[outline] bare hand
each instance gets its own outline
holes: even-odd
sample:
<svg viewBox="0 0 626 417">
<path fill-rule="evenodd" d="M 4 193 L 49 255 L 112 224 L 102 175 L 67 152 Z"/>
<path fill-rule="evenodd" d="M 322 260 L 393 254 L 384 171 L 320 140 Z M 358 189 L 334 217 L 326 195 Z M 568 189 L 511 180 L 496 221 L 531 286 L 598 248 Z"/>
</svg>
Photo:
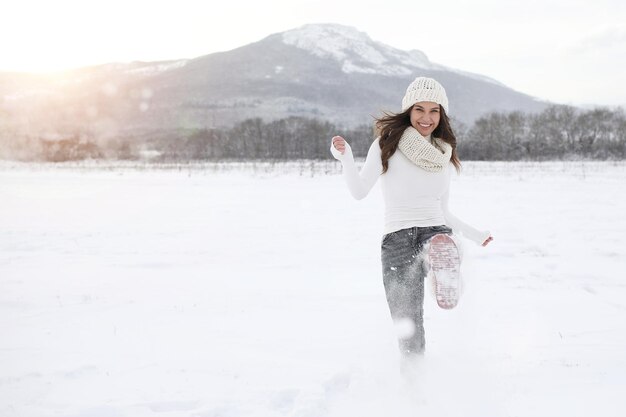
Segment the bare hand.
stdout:
<svg viewBox="0 0 626 417">
<path fill-rule="evenodd" d="M 335 148 L 336 149 L 343 155 L 345 151 L 346 146 L 346 142 L 345 139 L 340 136 L 334 136 L 332 139 L 332 143 Z"/>
<path fill-rule="evenodd" d="M 482 244 L 483 247 L 488 245 L 493 239 L 492 235 L 491 237 L 490 235 Z"/>
</svg>

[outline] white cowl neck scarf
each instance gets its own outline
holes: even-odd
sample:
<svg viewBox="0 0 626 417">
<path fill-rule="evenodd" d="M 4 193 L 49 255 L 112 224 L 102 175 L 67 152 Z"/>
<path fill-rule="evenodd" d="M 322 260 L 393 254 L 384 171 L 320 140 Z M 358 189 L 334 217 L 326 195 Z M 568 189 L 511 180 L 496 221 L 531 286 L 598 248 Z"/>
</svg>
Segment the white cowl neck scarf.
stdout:
<svg viewBox="0 0 626 417">
<path fill-rule="evenodd" d="M 410 160 L 418 166 L 430 172 L 441 172 L 447 165 L 450 160 L 452 153 L 452 146 L 438 138 L 433 138 L 437 146 L 433 145 L 430 140 L 424 138 L 414 127 L 409 126 L 404 131 L 399 142 L 398 149 Z"/>
</svg>

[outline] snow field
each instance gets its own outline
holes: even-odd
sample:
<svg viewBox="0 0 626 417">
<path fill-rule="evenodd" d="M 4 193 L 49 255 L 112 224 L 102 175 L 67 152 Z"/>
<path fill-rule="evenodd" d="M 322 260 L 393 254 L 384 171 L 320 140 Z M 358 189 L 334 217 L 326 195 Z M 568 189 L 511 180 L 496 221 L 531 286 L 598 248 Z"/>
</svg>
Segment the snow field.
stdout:
<svg viewBox="0 0 626 417">
<path fill-rule="evenodd" d="M 452 183 L 451 208 L 458 217 L 493 233 L 495 240 L 485 249 L 463 241 L 464 294 L 458 307 L 451 311 L 438 309 L 431 295 L 425 301 L 427 356 L 402 371 L 382 286 L 379 249 L 383 210 L 378 184 L 364 201 L 353 201 L 339 175 L 299 176 L 292 170 L 270 174 L 184 170 L 87 169 L 21 165 L 0 168 L 0 416 L 203 416 L 413 416 L 417 414 L 444 416 L 622 416 L 625 410 L 626 366 L 626 286 L 623 275 L 626 270 L 624 164 L 572 163 L 522 164 L 466 163 L 464 174 Z"/>
</svg>

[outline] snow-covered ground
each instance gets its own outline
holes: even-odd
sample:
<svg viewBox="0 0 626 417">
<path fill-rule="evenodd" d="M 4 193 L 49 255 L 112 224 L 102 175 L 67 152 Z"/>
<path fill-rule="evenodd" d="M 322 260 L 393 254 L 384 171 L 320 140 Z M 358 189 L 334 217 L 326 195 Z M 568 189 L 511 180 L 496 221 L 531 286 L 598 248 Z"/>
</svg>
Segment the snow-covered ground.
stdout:
<svg viewBox="0 0 626 417">
<path fill-rule="evenodd" d="M 353 201 L 338 174 L 301 176 L 296 168 L 270 173 L 182 169 L 113 169 L 9 165 L 0 166 L 0 415 L 4 417 L 281 416 L 305 417 L 344 416 L 623 416 L 626 412 L 626 164 L 596 163 L 503 164 L 467 163 L 464 174 L 453 182 L 451 206 L 455 214 L 478 227 L 490 229 L 496 240 L 486 249 L 464 242 L 465 293 L 457 310 L 439 310 L 431 297 L 426 300 L 427 353 L 410 377 L 400 373 L 394 330 L 387 308 L 381 278 L 379 249 L 383 209 L 378 185 L 364 201 Z"/>
</svg>

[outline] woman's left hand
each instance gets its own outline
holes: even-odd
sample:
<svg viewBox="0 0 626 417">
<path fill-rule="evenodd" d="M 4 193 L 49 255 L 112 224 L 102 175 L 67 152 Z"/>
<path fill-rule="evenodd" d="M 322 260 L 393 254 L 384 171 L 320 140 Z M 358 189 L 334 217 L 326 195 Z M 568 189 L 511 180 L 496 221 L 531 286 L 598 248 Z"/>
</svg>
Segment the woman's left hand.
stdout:
<svg viewBox="0 0 626 417">
<path fill-rule="evenodd" d="M 490 235 L 482 244 L 483 247 L 488 245 L 493 239 L 492 235 L 491 237 Z"/>
</svg>

